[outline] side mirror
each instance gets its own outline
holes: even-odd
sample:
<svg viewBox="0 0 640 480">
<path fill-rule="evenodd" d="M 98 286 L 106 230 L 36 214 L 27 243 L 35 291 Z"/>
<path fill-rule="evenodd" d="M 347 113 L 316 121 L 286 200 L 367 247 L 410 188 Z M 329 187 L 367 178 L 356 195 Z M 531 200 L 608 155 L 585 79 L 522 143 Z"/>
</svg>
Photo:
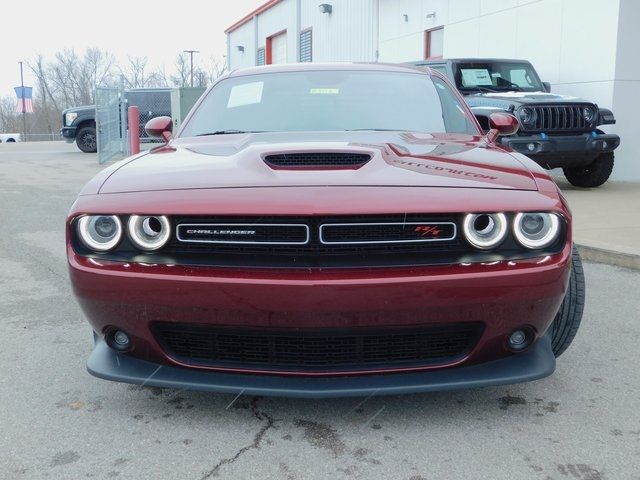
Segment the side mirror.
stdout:
<svg viewBox="0 0 640 480">
<path fill-rule="evenodd" d="M 551 91 L 551 84 L 548 82 L 542 82 L 543 87 L 545 92 L 550 93 Z"/>
<path fill-rule="evenodd" d="M 488 141 L 492 142 L 496 140 L 498 136 L 507 136 L 516 134 L 519 129 L 519 123 L 517 118 L 511 114 L 503 113 L 492 113 L 489 118 L 489 122 L 490 130 L 487 136 Z"/>
<path fill-rule="evenodd" d="M 156 138 L 162 138 L 167 144 L 172 138 L 172 134 L 173 126 L 172 119 L 167 116 L 161 116 L 153 118 L 146 123 L 145 128 L 146 133 L 151 137 Z"/>
</svg>

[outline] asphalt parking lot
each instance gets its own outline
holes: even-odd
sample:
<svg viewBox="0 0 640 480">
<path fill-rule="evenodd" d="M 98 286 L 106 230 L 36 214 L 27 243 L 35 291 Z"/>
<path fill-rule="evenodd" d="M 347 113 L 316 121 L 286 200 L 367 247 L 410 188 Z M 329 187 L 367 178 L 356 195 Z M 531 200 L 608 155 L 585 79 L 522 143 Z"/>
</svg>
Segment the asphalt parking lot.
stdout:
<svg viewBox="0 0 640 480">
<path fill-rule="evenodd" d="M 362 399 L 312 400 L 242 397 L 131 386 L 98 380 L 86 373 L 84 363 L 91 350 L 91 333 L 72 297 L 65 264 L 64 218 L 79 188 L 100 169 L 94 157 L 62 143 L 0 145 L 0 333 L 3 364 L 0 368 L 0 479 L 78 479 L 82 478 L 165 479 L 251 478 L 298 479 L 468 479 L 613 480 L 640 479 L 640 371 L 638 367 L 640 328 L 640 272 L 596 264 L 586 264 L 587 303 L 582 327 L 574 344 L 559 360 L 557 371 L 549 378 L 529 384 L 457 392 Z"/>
</svg>

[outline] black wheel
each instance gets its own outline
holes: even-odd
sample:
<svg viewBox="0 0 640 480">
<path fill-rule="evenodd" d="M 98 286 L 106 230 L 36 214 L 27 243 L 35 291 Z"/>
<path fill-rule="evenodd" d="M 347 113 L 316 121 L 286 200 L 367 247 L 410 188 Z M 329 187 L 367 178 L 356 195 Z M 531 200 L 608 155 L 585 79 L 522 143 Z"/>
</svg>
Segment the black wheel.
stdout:
<svg viewBox="0 0 640 480">
<path fill-rule="evenodd" d="M 612 172 L 614 165 L 614 152 L 608 152 L 600 155 L 590 164 L 586 166 L 567 168 L 563 169 L 564 175 L 571 184 L 578 187 L 591 188 L 600 186 L 608 180 Z"/>
<path fill-rule="evenodd" d="M 14 138 L 10 138 L 6 140 L 6 143 L 15 143 L 15 139 Z"/>
<path fill-rule="evenodd" d="M 76 144 L 80 150 L 86 153 L 95 153 L 97 150 L 97 144 L 96 131 L 95 127 L 91 126 L 82 127 L 77 133 L 76 138 Z"/>
<path fill-rule="evenodd" d="M 569 287 L 564 299 L 551 327 L 552 329 L 552 349 L 557 358 L 569 347 L 576 335 L 582 319 L 585 300 L 585 281 L 584 272 L 580 256 L 575 244 L 573 247 L 570 280 Z"/>
</svg>

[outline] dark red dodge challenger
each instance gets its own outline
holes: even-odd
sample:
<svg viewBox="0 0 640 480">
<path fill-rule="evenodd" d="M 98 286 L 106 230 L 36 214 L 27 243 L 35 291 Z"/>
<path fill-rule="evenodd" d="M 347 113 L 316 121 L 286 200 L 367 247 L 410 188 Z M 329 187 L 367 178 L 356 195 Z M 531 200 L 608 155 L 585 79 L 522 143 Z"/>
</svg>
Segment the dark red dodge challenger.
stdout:
<svg viewBox="0 0 640 480">
<path fill-rule="evenodd" d="M 318 397 L 405 393 L 497 385 L 538 379 L 552 374 L 556 358 L 571 344 L 580 323 L 584 301 L 584 279 L 580 258 L 572 245 L 571 214 L 564 199 L 549 175 L 532 161 L 495 143 L 498 135 L 515 133 L 517 119 L 502 112 L 491 116 L 491 131 L 485 136 L 464 101 L 442 76 L 434 72 L 389 65 L 315 64 L 257 68 L 233 72 L 218 80 L 197 104 L 174 139 L 169 117 L 154 118 L 146 127 L 149 134 L 166 138 L 166 145 L 122 161 L 101 172 L 85 186 L 71 210 L 67 224 L 67 251 L 73 290 L 94 331 L 95 348 L 88 361 L 88 372 L 101 378 L 135 384 L 249 394 Z"/>
</svg>

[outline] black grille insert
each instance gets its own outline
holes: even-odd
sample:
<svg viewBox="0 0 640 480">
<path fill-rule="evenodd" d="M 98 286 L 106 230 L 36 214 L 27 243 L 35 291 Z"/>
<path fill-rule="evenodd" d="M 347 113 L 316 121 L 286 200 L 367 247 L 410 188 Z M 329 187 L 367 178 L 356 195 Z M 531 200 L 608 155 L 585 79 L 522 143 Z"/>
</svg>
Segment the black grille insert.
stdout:
<svg viewBox="0 0 640 480">
<path fill-rule="evenodd" d="M 371 159 L 371 155 L 367 154 L 332 152 L 309 152 L 307 153 L 297 153 L 275 154 L 268 155 L 264 157 L 264 161 L 271 167 L 277 169 L 294 169 L 298 168 L 302 169 L 311 168 L 333 168 L 356 169 L 361 167 Z"/>
<path fill-rule="evenodd" d="M 362 244 L 411 243 L 431 242 L 444 241 L 452 241 L 456 236 L 456 224 L 452 222 L 445 223 L 423 222 L 399 222 L 395 223 L 367 223 L 325 224 L 320 226 L 320 239 L 323 244 L 334 244 L 339 245 Z"/>
<path fill-rule="evenodd" d="M 597 118 L 597 110 L 594 104 L 576 104 L 564 105 L 526 105 L 521 108 L 527 108 L 532 109 L 535 113 L 535 121 L 534 125 L 529 126 L 522 124 L 522 130 L 530 132 L 583 132 L 592 130 L 595 126 L 595 121 Z M 586 108 L 590 108 L 595 112 L 593 122 L 587 122 L 582 111 Z"/>
<path fill-rule="evenodd" d="M 226 327 L 190 324 L 158 323 L 154 325 L 155 336 L 168 354 L 180 361 L 194 365 L 286 371 L 319 371 L 369 369 L 447 363 L 463 357 L 475 346 L 483 330 L 482 323 L 467 323 L 447 325 L 427 325 L 416 327 L 396 327 L 333 329 L 294 329 Z"/>
</svg>

